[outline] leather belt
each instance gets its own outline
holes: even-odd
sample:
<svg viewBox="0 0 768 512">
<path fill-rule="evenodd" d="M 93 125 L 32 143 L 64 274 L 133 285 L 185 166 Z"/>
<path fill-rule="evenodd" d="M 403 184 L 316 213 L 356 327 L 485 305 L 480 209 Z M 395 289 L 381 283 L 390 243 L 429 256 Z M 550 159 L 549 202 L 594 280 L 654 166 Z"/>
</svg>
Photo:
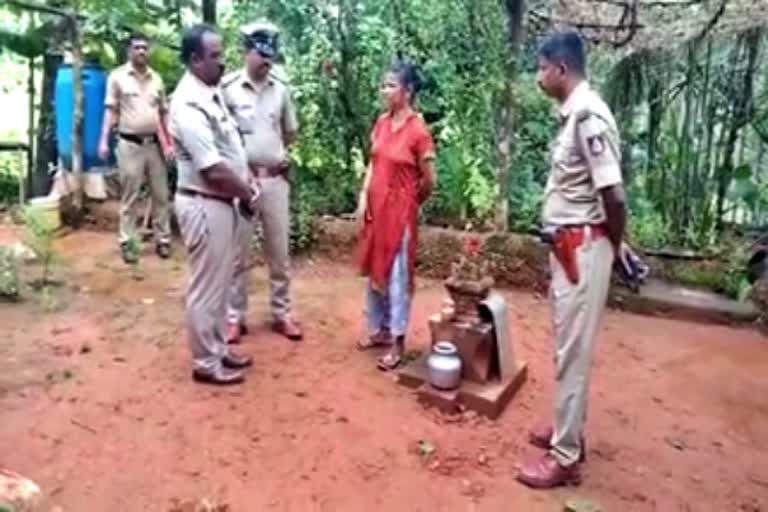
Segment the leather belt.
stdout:
<svg viewBox="0 0 768 512">
<path fill-rule="evenodd" d="M 542 231 L 550 235 L 544 240 L 552 245 L 552 252 L 562 267 L 568 279 L 572 284 L 576 285 L 580 279 L 577 252 L 587 236 L 593 240 L 597 240 L 604 237 L 608 237 L 609 232 L 606 224 L 587 224 L 581 225 L 551 226 Z"/>
<path fill-rule="evenodd" d="M 273 166 L 263 166 L 251 163 L 249 163 L 248 166 L 253 176 L 257 178 L 270 178 L 283 176 L 287 176 L 287 168 L 281 165 Z"/>
<path fill-rule="evenodd" d="M 159 142 L 158 134 L 141 135 L 137 134 L 123 133 L 121 132 L 117 135 L 121 138 L 130 142 L 141 145 L 154 144 Z"/>
<path fill-rule="evenodd" d="M 539 231 L 539 236 L 542 242 L 553 245 L 559 237 L 569 236 L 580 244 L 582 243 L 588 231 L 590 237 L 594 240 L 609 235 L 607 225 L 602 224 L 566 225 L 548 225 Z"/>
<path fill-rule="evenodd" d="M 195 190 L 183 188 L 177 188 L 176 193 L 184 196 L 191 197 L 200 197 L 208 199 L 214 200 L 225 203 L 229 205 L 233 205 L 234 199 L 232 198 L 227 198 L 213 194 L 203 192 Z"/>
<path fill-rule="evenodd" d="M 586 237 L 590 236 L 593 241 L 604 237 L 608 237 L 609 232 L 606 224 L 586 224 L 584 225 L 575 225 L 561 226 L 559 229 L 559 233 L 555 236 L 563 236 L 566 232 L 571 236 L 573 241 L 577 246 L 581 245 Z"/>
</svg>

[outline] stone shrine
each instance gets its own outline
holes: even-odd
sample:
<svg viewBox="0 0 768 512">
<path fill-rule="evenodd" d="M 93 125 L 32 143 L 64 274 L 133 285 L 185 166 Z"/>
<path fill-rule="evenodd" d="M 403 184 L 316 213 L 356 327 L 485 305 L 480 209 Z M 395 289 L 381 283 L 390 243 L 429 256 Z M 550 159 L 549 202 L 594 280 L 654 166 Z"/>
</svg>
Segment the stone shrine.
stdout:
<svg viewBox="0 0 768 512">
<path fill-rule="evenodd" d="M 431 339 L 430 348 L 440 341 L 450 341 L 456 346 L 462 361 L 462 379 L 458 388 L 448 391 L 436 389 L 429 383 L 427 365 L 428 352 L 401 370 L 398 375 L 398 382 L 402 385 L 415 389 L 420 401 L 449 413 L 456 412 L 466 408 L 493 419 L 498 417 L 527 378 L 527 365 L 516 360 L 509 337 L 509 326 L 506 302 L 502 295 L 493 291 L 493 279 L 488 276 L 486 264 L 480 261 L 479 255 L 480 243 L 478 239 L 469 239 L 465 246 L 465 253 L 457 263 L 453 264 L 451 274 L 444 284 L 450 298 L 445 300 L 441 311 L 433 315 L 429 320 Z"/>
</svg>

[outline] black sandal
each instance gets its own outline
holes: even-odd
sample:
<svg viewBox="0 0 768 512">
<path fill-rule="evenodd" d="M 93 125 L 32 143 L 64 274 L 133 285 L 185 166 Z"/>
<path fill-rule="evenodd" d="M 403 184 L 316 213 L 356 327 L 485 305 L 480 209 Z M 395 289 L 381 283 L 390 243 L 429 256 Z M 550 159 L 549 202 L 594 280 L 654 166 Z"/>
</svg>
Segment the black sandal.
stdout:
<svg viewBox="0 0 768 512">
<path fill-rule="evenodd" d="M 356 344 L 358 350 L 363 351 L 392 346 L 392 339 L 390 334 L 383 331 L 363 339 L 358 340 Z"/>
</svg>

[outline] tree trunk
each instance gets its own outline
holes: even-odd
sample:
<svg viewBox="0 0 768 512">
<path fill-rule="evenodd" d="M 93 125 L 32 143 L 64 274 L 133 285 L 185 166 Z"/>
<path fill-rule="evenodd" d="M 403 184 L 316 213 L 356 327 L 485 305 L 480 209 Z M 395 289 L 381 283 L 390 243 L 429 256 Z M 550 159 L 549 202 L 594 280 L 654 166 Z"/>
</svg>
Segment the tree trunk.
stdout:
<svg viewBox="0 0 768 512">
<path fill-rule="evenodd" d="M 656 157 L 658 144 L 659 130 L 664 112 L 663 97 L 663 87 L 661 79 L 654 76 L 649 87 L 648 92 L 649 112 L 648 121 L 647 155 L 646 178 L 646 195 L 649 199 L 655 197 L 656 191 L 656 167 L 657 159 Z"/>
<path fill-rule="evenodd" d="M 81 34 L 79 25 L 76 15 L 69 18 L 71 34 L 71 44 L 74 104 L 73 109 L 72 142 L 72 159 L 71 170 L 75 183 L 75 192 L 72 205 L 77 213 L 83 208 L 83 145 L 82 141 L 83 109 L 83 89 L 82 76 L 83 60 Z"/>
<path fill-rule="evenodd" d="M 680 189 L 677 194 L 680 200 L 676 202 L 678 208 L 675 214 L 676 221 L 675 226 L 679 235 L 684 236 L 689 225 L 690 203 L 693 199 L 692 194 L 692 146 L 694 142 L 693 134 L 696 102 L 695 93 L 696 67 L 697 67 L 695 46 L 691 46 L 688 50 L 687 69 L 687 85 L 684 97 L 683 112 L 677 158 L 678 167 L 676 171 L 679 178 Z"/>
<path fill-rule="evenodd" d="M 50 42 L 49 47 L 43 57 L 42 79 L 39 103 L 39 113 L 36 136 L 36 145 L 34 170 L 30 171 L 29 193 L 33 197 L 47 195 L 51 185 L 51 177 L 49 171 L 50 164 L 56 162 L 57 156 L 54 119 L 54 89 L 57 70 L 62 61 L 62 56 L 54 51 Z"/>
<path fill-rule="evenodd" d="M 496 136 L 498 194 L 495 212 L 495 228 L 499 231 L 507 231 L 509 226 L 509 200 L 510 176 L 513 145 L 515 114 L 515 101 L 514 88 L 518 73 L 518 65 L 525 28 L 526 0 L 505 0 L 504 4 L 507 24 L 506 73 L 507 75 L 501 95 L 500 110 L 497 121 Z"/>
<path fill-rule="evenodd" d="M 694 187 L 692 191 L 693 197 L 693 202 L 692 224 L 695 230 L 701 235 L 706 234 L 701 229 L 702 214 L 705 208 L 705 203 L 709 195 L 705 185 L 708 178 L 707 169 L 705 165 L 707 142 L 710 136 L 709 130 L 712 123 L 708 116 L 710 112 L 709 104 L 711 95 L 710 90 L 710 84 L 712 49 L 712 42 L 707 40 L 706 59 L 703 74 L 703 85 L 695 117 L 702 122 L 696 123 L 695 137 L 696 149 L 693 158 L 693 165 Z"/>
<path fill-rule="evenodd" d="M 359 89 L 354 64 L 356 59 L 355 36 L 356 19 L 354 19 L 354 6 L 343 0 L 338 0 L 339 14 L 336 21 L 335 27 L 331 23 L 331 29 L 335 31 L 338 38 L 340 59 L 339 64 L 339 77 L 338 98 L 346 121 L 345 126 L 346 135 L 344 144 L 347 157 L 347 165 L 352 166 L 352 153 L 356 143 L 363 154 L 364 161 L 368 161 L 370 154 L 368 143 L 368 136 L 369 128 L 362 119 L 356 107 Z"/>
<path fill-rule="evenodd" d="M 217 17 L 216 0 L 202 0 L 202 14 L 204 23 L 215 25 Z"/>
<path fill-rule="evenodd" d="M 35 128 L 35 98 L 36 94 L 35 87 L 35 59 L 31 57 L 28 61 L 28 107 L 29 111 L 28 118 L 28 151 L 27 156 L 26 179 L 27 190 L 26 195 L 29 195 L 29 186 L 33 172 L 34 158 Z M 23 202 L 27 197 L 20 197 Z"/>
<path fill-rule="evenodd" d="M 174 22 L 177 28 L 181 31 L 183 25 L 182 20 L 182 8 L 180 0 L 174 0 Z"/>
</svg>

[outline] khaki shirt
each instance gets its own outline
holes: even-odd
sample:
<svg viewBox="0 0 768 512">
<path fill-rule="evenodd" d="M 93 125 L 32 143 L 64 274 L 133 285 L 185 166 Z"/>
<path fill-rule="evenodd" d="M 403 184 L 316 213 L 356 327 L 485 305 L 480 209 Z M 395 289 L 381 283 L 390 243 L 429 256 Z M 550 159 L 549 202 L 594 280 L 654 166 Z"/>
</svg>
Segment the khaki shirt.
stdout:
<svg viewBox="0 0 768 512">
<path fill-rule="evenodd" d="M 207 86 L 187 71 L 182 78 L 172 96 L 170 107 L 170 132 L 176 146 L 176 156 L 178 171 L 178 187 L 219 195 L 219 190 L 210 188 L 202 171 L 222 161 L 245 180 L 248 175 L 247 164 L 244 150 L 235 124 L 224 103 L 221 88 Z"/>
<path fill-rule="evenodd" d="M 559 111 L 560 129 L 551 146 L 551 168 L 545 192 L 543 211 L 543 223 L 548 224 L 563 225 L 601 223 L 606 220 L 600 189 L 622 183 L 620 164 L 620 141 L 615 119 L 605 102 L 589 87 L 588 83 L 584 82 L 574 89 Z"/>
<path fill-rule="evenodd" d="M 256 84 L 249 79 L 245 70 L 241 70 L 227 76 L 222 82 L 227 105 L 234 115 L 242 137 L 249 163 L 265 166 L 275 166 L 286 159 L 285 135 L 298 131 L 298 122 L 288 87 L 272 73 L 263 84 Z"/>
<path fill-rule="evenodd" d="M 110 73 L 107 83 L 105 106 L 113 108 L 118 118 L 118 132 L 140 135 L 150 135 L 156 133 L 160 122 L 160 114 L 166 112 L 166 102 L 163 83 L 161 77 L 154 71 L 148 68 L 146 73 L 142 74 L 135 70 L 131 64 L 128 63 L 115 69 Z"/>
</svg>

